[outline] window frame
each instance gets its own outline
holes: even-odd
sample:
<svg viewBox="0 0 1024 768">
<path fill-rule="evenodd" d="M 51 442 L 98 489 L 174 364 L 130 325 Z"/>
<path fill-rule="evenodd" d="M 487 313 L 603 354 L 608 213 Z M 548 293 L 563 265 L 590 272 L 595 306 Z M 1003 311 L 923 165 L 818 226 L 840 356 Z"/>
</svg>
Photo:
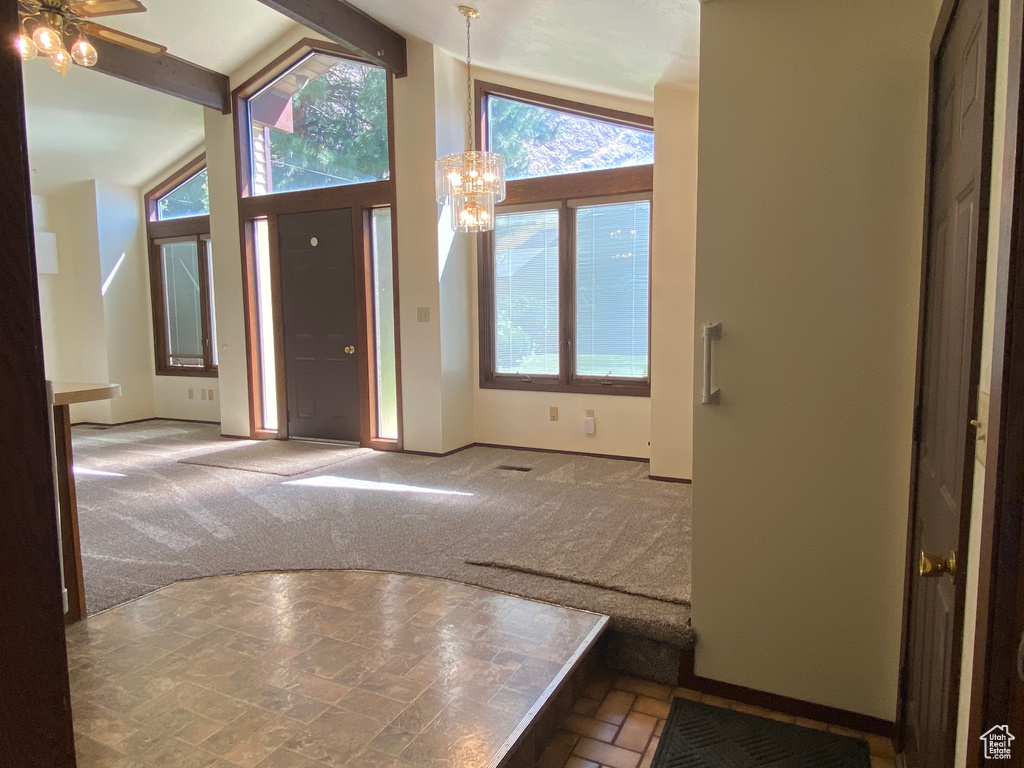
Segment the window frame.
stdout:
<svg viewBox="0 0 1024 768">
<path fill-rule="evenodd" d="M 212 334 L 213 322 L 213 301 L 206 249 L 210 247 L 210 216 L 206 215 L 157 220 L 158 200 L 206 168 L 206 156 L 204 152 L 184 165 L 143 196 L 145 205 L 153 330 L 155 374 L 161 376 L 175 376 L 213 378 L 218 377 L 218 367 L 213 363 Z M 184 241 L 195 240 L 198 248 L 201 301 L 201 314 L 204 358 L 202 367 L 170 365 L 167 344 L 167 336 L 164 275 L 160 246 L 171 241 Z"/>
<path fill-rule="evenodd" d="M 242 260 L 243 300 L 245 316 L 247 371 L 251 439 L 287 439 L 287 384 L 284 367 L 283 321 L 280 297 L 280 272 L 277 224 L 280 214 L 346 209 L 352 210 L 358 332 L 365 343 L 358 344 L 356 354 L 360 371 L 360 445 L 376 450 L 401 451 L 404 447 L 401 359 L 401 323 L 399 297 L 398 219 L 395 174 L 394 75 L 386 69 L 387 94 L 389 179 L 340 186 L 252 195 L 252 171 L 248 99 L 314 52 L 381 67 L 329 41 L 302 38 L 232 91 L 239 228 L 243 247 Z M 392 212 L 392 246 L 398 439 L 381 437 L 375 406 L 376 359 L 373 350 L 372 273 L 370 234 L 370 218 L 373 208 L 389 206 Z M 256 287 L 257 259 L 255 229 L 257 219 L 267 219 L 270 278 L 270 306 L 275 332 L 277 407 L 277 430 L 267 428 L 263 418 L 265 400 L 261 379 L 257 315 L 259 302 Z"/>
<path fill-rule="evenodd" d="M 619 377 L 601 378 L 577 375 L 575 371 L 576 271 L 576 208 L 646 199 L 651 201 L 653 223 L 653 164 L 514 180 L 506 182 L 506 200 L 496 207 L 496 214 L 542 209 L 559 211 L 559 372 L 557 376 L 496 373 L 495 240 L 495 231 L 479 233 L 477 242 L 479 359 L 479 387 L 489 389 L 649 397 L 651 389 L 650 366 L 651 301 L 648 301 L 648 374 L 644 379 Z M 492 95 L 616 124 L 653 130 L 653 118 L 601 108 L 491 83 L 475 81 L 476 139 L 478 147 L 487 148 L 487 98 Z"/>
</svg>

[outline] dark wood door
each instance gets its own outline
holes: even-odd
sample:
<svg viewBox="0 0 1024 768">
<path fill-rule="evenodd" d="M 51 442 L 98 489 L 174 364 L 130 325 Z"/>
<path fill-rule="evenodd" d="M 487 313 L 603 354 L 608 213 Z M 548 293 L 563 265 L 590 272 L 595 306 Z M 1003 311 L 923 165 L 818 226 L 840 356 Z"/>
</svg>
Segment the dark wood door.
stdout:
<svg viewBox="0 0 1024 768">
<path fill-rule="evenodd" d="M 360 436 L 359 378 L 356 349 L 358 343 L 352 217 L 351 209 L 281 215 L 278 220 L 282 311 L 289 436 L 358 442 Z"/>
<path fill-rule="evenodd" d="M 984 166 L 991 147 L 988 90 L 989 0 L 961 0 L 956 7 L 933 64 L 934 89 L 930 161 L 929 226 L 926 260 L 919 377 L 913 523 L 909 554 L 914 564 L 910 582 L 906 668 L 909 673 L 903 721 L 908 766 L 934 768 L 953 765 L 963 614 L 964 561 L 973 482 L 975 437 L 971 422 L 976 416 L 984 263 L 989 173 Z M 929 575 L 919 574 L 922 552 L 934 555 Z M 948 565 L 959 560 L 959 571 Z"/>
</svg>

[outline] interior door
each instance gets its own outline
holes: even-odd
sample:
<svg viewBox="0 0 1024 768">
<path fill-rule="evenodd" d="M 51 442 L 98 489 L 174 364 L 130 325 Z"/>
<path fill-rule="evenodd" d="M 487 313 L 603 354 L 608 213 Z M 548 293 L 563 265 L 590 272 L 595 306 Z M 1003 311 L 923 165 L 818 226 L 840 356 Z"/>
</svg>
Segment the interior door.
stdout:
<svg viewBox="0 0 1024 768">
<path fill-rule="evenodd" d="M 357 332 L 352 209 L 280 215 L 278 220 L 282 318 L 283 323 L 288 435 L 294 437 L 358 442 L 360 438 L 360 409 L 359 374 L 356 351 Z"/>
<path fill-rule="evenodd" d="M 916 461 L 910 553 L 914 563 L 909 590 L 905 674 L 909 674 L 903 718 L 907 766 L 953 766 L 959 669 L 962 644 L 964 575 L 963 568 L 973 483 L 975 440 L 973 421 L 976 417 L 982 306 L 988 173 L 983 168 L 986 156 L 986 106 L 989 0 L 960 0 L 932 66 L 934 89 L 930 161 L 930 200 L 918 385 Z"/>
</svg>

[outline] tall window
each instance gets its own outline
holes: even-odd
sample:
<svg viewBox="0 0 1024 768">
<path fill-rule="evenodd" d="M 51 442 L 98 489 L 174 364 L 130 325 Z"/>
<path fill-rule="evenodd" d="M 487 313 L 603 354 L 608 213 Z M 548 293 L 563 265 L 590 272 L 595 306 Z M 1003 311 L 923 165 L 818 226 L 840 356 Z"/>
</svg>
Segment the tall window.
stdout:
<svg viewBox="0 0 1024 768">
<path fill-rule="evenodd" d="M 389 158 L 387 112 L 387 79 L 384 69 L 365 63 L 317 52 L 311 53 L 248 99 L 251 176 L 251 195 L 334 187 L 389 179 Z"/>
<path fill-rule="evenodd" d="M 150 274 L 153 311 L 156 372 L 161 375 L 217 376 L 217 347 L 213 295 L 212 246 L 209 235 L 209 200 L 204 158 L 200 157 L 183 168 L 146 196 L 148 215 L 147 227 L 150 243 Z"/>
<path fill-rule="evenodd" d="M 481 387 L 649 396 L 649 295 L 651 192 L 653 181 L 653 136 L 650 119 L 600 110 L 479 83 L 483 138 L 489 150 L 504 153 L 509 170 L 508 199 L 496 212 L 495 230 L 480 239 Z"/>
</svg>

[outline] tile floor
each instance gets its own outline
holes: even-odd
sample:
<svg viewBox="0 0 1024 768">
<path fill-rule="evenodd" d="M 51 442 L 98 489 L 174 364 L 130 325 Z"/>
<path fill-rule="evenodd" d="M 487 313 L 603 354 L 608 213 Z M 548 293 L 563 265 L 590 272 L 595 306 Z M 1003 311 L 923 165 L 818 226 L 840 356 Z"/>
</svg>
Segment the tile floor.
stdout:
<svg viewBox="0 0 1024 768">
<path fill-rule="evenodd" d="M 871 768 L 893 768 L 893 750 L 889 740 L 765 710 L 681 688 L 675 688 L 633 678 L 601 673 L 591 682 L 583 697 L 577 701 L 572 714 L 538 761 L 537 768 L 650 768 L 673 698 L 678 696 L 802 726 L 830 730 L 843 735 L 867 739 L 871 755 Z"/>
<path fill-rule="evenodd" d="M 549 605 L 437 579 L 358 571 L 314 571 L 218 577 L 178 583 L 95 616 L 68 629 L 68 652 L 79 768 L 406 768 L 446 766 L 473 768 L 487 765 L 525 715 L 606 619 L 596 614 Z"/>
</svg>

